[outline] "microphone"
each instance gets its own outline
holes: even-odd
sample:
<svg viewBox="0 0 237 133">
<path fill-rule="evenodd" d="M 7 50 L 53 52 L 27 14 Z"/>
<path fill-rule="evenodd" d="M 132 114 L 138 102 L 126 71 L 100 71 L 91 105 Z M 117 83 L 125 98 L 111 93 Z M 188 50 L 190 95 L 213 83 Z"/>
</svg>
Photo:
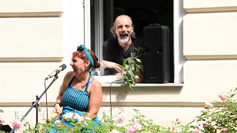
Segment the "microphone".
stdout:
<svg viewBox="0 0 237 133">
<path fill-rule="evenodd" d="M 59 65 L 59 68 L 58 68 L 48 75 L 45 80 L 46 80 L 56 75 L 61 71 L 63 71 L 66 67 L 65 63 L 64 65 L 63 63 L 60 67 Z"/>
</svg>

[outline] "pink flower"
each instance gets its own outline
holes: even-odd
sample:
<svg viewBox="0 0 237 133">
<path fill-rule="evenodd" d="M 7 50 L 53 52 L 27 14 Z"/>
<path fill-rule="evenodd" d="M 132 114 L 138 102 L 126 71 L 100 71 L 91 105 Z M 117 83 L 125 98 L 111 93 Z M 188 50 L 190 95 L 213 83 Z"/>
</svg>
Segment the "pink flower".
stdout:
<svg viewBox="0 0 237 133">
<path fill-rule="evenodd" d="M 218 96 L 220 99 L 224 101 L 225 99 L 226 101 L 226 96 L 223 94 L 219 94 Z"/>
<path fill-rule="evenodd" d="M 204 129 L 203 125 L 202 125 L 198 127 L 200 130 L 204 131 Z"/>
<path fill-rule="evenodd" d="M 172 128 L 174 131 L 176 127 L 174 126 Z"/>
<path fill-rule="evenodd" d="M 125 120 L 125 116 L 121 116 L 120 118 L 116 120 L 118 122 L 116 123 L 121 123 Z"/>
<path fill-rule="evenodd" d="M 78 122 L 80 122 L 84 120 L 84 117 L 79 115 L 80 114 L 75 114 L 74 117 L 74 119 L 78 120 Z"/>
<path fill-rule="evenodd" d="M 193 131 L 193 133 L 199 133 L 201 131 L 195 130 L 197 131 Z"/>
<path fill-rule="evenodd" d="M 126 133 L 135 133 L 136 131 L 132 125 L 129 129 L 127 129 Z"/>
<path fill-rule="evenodd" d="M 213 104 L 209 103 L 210 102 L 205 102 L 204 110 L 205 109 L 211 109 L 208 107 L 214 107 Z M 207 106 L 206 107 L 206 105 L 207 105 Z"/>
<path fill-rule="evenodd" d="M 62 119 L 62 123 L 63 122 L 67 119 L 63 117 Z"/>
<path fill-rule="evenodd" d="M 133 126 L 132 126 L 128 129 L 127 129 L 126 133 L 132 133 L 136 132 L 136 131 L 141 129 L 141 125 L 135 120 L 137 119 L 134 119 Z"/>
<path fill-rule="evenodd" d="M 225 132 L 229 130 L 226 128 L 223 128 L 220 130 Z"/>
<path fill-rule="evenodd" d="M 4 119 L 0 119 L 0 124 L 5 125 L 7 124 L 7 121 Z"/>
<path fill-rule="evenodd" d="M 179 124 L 182 123 L 180 122 L 182 121 L 177 118 L 176 120 L 178 125 Z"/>
<path fill-rule="evenodd" d="M 109 133 L 119 133 L 119 131 L 118 131 L 114 129 L 115 130 L 113 130 Z"/>
<path fill-rule="evenodd" d="M 14 120 L 12 124 L 13 126 L 13 128 L 18 129 L 20 129 L 22 125 L 20 121 Z"/>
</svg>

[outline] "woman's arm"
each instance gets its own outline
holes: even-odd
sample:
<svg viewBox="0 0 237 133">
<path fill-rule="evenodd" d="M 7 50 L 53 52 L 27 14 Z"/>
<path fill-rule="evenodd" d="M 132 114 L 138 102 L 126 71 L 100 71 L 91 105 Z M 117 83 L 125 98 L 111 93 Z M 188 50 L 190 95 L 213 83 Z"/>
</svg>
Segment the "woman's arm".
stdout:
<svg viewBox="0 0 237 133">
<path fill-rule="evenodd" d="M 103 96 L 102 89 L 100 82 L 98 82 L 95 78 L 93 83 L 92 81 L 93 84 L 89 84 L 92 86 L 88 86 L 91 88 L 87 91 L 89 91 L 90 99 L 89 103 L 88 108 L 89 117 L 92 119 L 94 119 L 94 118 L 97 114 L 100 108 L 102 101 Z"/>
<path fill-rule="evenodd" d="M 72 72 L 68 72 L 65 76 L 61 86 L 60 89 L 59 94 L 56 99 L 56 101 L 53 112 L 56 112 L 58 115 L 62 113 L 62 111 L 60 107 L 61 104 L 62 106 L 61 99 L 62 101 L 62 96 L 66 90 L 67 84 L 70 82 L 68 82 L 72 76 L 73 73 Z"/>
</svg>

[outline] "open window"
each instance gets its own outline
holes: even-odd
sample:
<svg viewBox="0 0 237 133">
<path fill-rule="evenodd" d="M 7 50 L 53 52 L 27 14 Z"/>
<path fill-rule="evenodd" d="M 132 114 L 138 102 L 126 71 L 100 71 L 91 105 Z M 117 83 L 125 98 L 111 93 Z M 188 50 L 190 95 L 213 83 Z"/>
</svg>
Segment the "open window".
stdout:
<svg viewBox="0 0 237 133">
<path fill-rule="evenodd" d="M 185 61 L 182 50 L 183 50 L 182 45 L 182 21 L 183 17 L 186 13 L 183 9 L 183 1 L 181 0 L 121 0 L 90 0 L 90 25 L 85 25 L 90 27 L 90 40 L 91 44 L 90 48 L 95 52 L 101 62 L 102 58 L 102 46 L 104 41 L 112 36 L 110 32 L 110 29 L 113 24 L 115 18 L 119 15 L 124 14 L 128 15 L 132 18 L 135 32 L 137 37 L 143 37 L 143 28 L 149 24 L 156 23 L 170 27 L 171 37 L 171 42 L 173 46 L 173 68 L 172 66 L 173 74 L 173 83 L 183 83 L 183 75 L 182 68 Z"/>
</svg>

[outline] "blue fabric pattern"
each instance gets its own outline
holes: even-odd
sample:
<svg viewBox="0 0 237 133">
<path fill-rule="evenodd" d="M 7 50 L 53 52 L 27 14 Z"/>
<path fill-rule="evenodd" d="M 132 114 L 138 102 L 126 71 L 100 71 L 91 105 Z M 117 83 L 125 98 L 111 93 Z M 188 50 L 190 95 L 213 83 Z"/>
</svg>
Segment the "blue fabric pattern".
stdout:
<svg viewBox="0 0 237 133">
<path fill-rule="evenodd" d="M 61 121 L 64 114 L 72 112 L 72 113 L 76 113 L 80 115 L 82 115 L 86 112 L 88 111 L 89 98 L 89 94 L 87 92 L 90 82 L 91 76 L 92 75 L 91 72 L 88 80 L 86 84 L 86 88 L 85 91 L 78 90 L 74 88 L 70 87 L 71 84 L 75 77 L 75 76 L 73 77 L 68 85 L 66 90 L 63 95 L 62 98 L 63 109 L 62 112 L 56 120 L 60 120 Z M 97 116 L 92 120 L 96 122 L 98 126 L 101 125 L 99 120 L 97 118 Z M 52 129 L 46 132 L 47 133 L 51 133 L 60 132 L 54 129 Z M 65 121 L 61 123 L 67 125 L 67 127 L 72 127 L 71 124 L 70 124 Z M 85 129 L 85 132 L 91 133 L 95 133 L 89 130 L 89 129 Z"/>
</svg>

